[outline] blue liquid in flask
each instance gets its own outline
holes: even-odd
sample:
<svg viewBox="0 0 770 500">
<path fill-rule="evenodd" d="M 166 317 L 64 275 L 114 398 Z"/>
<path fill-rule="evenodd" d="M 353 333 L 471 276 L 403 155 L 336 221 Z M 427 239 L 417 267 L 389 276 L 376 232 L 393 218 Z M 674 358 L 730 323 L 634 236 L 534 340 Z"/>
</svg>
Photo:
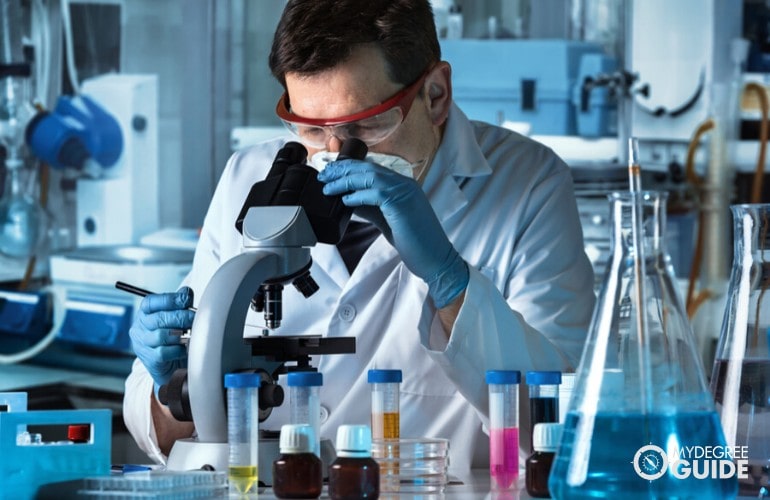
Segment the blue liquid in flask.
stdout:
<svg viewBox="0 0 770 500">
<path fill-rule="evenodd" d="M 658 446 L 669 453 L 673 450 L 688 447 L 725 446 L 725 441 L 716 411 L 693 411 L 669 414 L 636 414 L 605 412 L 596 414 L 588 456 L 572 457 L 579 417 L 577 413 L 571 412 L 567 415 L 560 448 L 554 462 L 549 482 L 549 490 L 554 499 L 589 498 L 658 499 L 697 499 L 701 500 L 734 498 L 737 493 L 737 482 L 734 476 L 726 478 L 712 478 L 711 471 L 713 465 L 711 460 L 700 460 L 696 467 L 700 475 L 708 465 L 709 474 L 703 479 L 696 478 L 692 472 L 693 462 L 686 454 L 681 457 L 690 462 L 690 475 L 685 480 L 674 476 L 669 468 L 661 477 L 649 481 L 637 474 L 633 462 L 640 448 L 650 444 Z M 567 484 L 571 459 L 588 461 L 585 481 L 578 485 Z M 650 463 L 651 469 L 661 464 Z M 646 470 L 650 475 L 654 470 Z"/>
</svg>

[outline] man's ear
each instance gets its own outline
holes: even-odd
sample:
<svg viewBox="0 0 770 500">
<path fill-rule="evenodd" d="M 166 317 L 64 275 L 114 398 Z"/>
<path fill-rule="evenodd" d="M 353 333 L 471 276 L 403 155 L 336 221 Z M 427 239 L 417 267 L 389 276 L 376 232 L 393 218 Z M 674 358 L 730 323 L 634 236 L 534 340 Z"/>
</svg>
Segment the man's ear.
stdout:
<svg viewBox="0 0 770 500">
<path fill-rule="evenodd" d="M 447 61 L 439 61 L 427 77 L 424 85 L 431 119 L 433 125 L 438 126 L 442 125 L 447 118 L 452 100 L 451 71 L 451 67 Z"/>
</svg>

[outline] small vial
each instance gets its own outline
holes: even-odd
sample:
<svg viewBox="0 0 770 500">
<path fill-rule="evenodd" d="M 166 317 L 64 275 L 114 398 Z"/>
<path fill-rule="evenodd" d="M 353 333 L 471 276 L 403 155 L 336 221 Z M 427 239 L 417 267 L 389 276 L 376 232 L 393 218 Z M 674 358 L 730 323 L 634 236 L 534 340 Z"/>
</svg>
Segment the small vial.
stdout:
<svg viewBox="0 0 770 500">
<path fill-rule="evenodd" d="M 290 423 L 295 424 L 308 424 L 313 428 L 314 434 L 313 453 L 320 458 L 320 388 L 323 384 L 323 374 L 318 372 L 290 372 L 287 377 L 287 384 L 289 389 Z"/>
<path fill-rule="evenodd" d="M 528 371 L 526 374 L 526 382 L 528 386 L 529 394 L 530 418 L 530 452 L 534 451 L 533 444 L 533 434 L 535 425 L 542 423 L 555 423 L 559 422 L 559 386 L 562 380 L 562 374 L 558 371 Z"/>
<path fill-rule="evenodd" d="M 282 426 L 279 443 L 281 456 L 273 462 L 272 474 L 273 480 L 273 492 L 277 498 L 318 498 L 321 494 L 323 485 L 322 470 L 322 460 L 312 451 L 316 440 L 313 428 L 307 424 L 290 424 Z"/>
<path fill-rule="evenodd" d="M 542 423 L 535 425 L 533 432 L 533 440 L 534 452 L 526 461 L 526 489 L 530 496 L 540 498 L 546 498 L 551 496 L 548 487 L 548 481 L 553 461 L 560 442 L 563 426 L 558 423 Z"/>
<path fill-rule="evenodd" d="M 370 428 L 365 425 L 341 425 L 338 429 L 336 443 L 337 458 L 329 468 L 329 485 L 328 489 L 329 497 L 333 500 L 375 499 L 379 497 L 380 487 L 379 481 L 380 477 L 378 464 L 371 456 L 372 437 Z"/>
<path fill-rule="evenodd" d="M 491 491 L 496 492 L 513 491 L 516 487 L 516 481 L 518 477 L 519 444 L 518 386 L 521 380 L 521 371 L 490 370 L 486 372 L 489 395 L 489 412 L 490 426 L 489 430 L 490 446 L 490 471 Z"/>
<path fill-rule="evenodd" d="M 400 439 L 400 408 L 399 404 L 400 390 L 400 384 L 402 380 L 402 370 L 371 369 L 368 373 L 368 382 L 371 386 L 371 428 L 373 440 L 394 439 Z"/>
<path fill-rule="evenodd" d="M 260 378 L 258 374 L 252 373 L 229 373 L 224 376 L 224 381 L 227 392 L 227 415 L 228 423 L 229 467 L 228 475 L 230 491 L 239 494 L 249 493 L 256 490 L 256 486 L 258 479 L 258 423 L 259 415 L 258 396 L 260 384 Z"/>
</svg>

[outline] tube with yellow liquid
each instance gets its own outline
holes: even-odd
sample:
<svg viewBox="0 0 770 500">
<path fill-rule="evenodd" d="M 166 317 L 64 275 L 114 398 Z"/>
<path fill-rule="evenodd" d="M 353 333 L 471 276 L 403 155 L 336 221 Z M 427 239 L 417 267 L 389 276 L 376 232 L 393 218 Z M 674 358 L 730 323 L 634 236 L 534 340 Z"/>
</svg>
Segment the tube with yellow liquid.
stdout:
<svg viewBox="0 0 770 500">
<path fill-rule="evenodd" d="M 402 380 L 402 370 L 393 370 L 373 369 L 368 371 L 368 381 L 371 386 L 371 402 L 372 438 L 376 440 L 398 440 L 400 436 L 400 409 L 399 404 L 400 384 Z"/>
<path fill-rule="evenodd" d="M 400 384 L 402 380 L 402 370 L 390 369 L 371 369 L 368 373 L 368 382 L 371 387 L 371 428 L 373 441 L 398 441 L 400 437 Z M 391 464 L 380 465 L 380 486 L 382 492 L 399 492 L 399 466 Z M 396 444 L 391 447 L 392 458 L 399 458 L 399 446 Z"/>
<path fill-rule="evenodd" d="M 229 467 L 228 476 L 230 493 L 245 494 L 256 491 L 258 480 L 258 444 L 259 440 L 258 429 L 259 412 L 258 397 L 260 382 L 260 375 L 253 373 L 227 373 L 224 378 L 224 383 L 227 390 Z"/>
</svg>

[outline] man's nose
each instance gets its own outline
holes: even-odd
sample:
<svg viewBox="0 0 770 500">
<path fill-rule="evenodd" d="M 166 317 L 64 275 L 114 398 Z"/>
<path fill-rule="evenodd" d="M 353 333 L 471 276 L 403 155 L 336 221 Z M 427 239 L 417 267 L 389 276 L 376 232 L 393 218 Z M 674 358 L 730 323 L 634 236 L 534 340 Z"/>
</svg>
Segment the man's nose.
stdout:
<svg viewBox="0 0 770 500">
<path fill-rule="evenodd" d="M 327 151 L 332 152 L 339 152 L 343 141 L 333 135 L 330 135 L 327 144 Z"/>
</svg>

